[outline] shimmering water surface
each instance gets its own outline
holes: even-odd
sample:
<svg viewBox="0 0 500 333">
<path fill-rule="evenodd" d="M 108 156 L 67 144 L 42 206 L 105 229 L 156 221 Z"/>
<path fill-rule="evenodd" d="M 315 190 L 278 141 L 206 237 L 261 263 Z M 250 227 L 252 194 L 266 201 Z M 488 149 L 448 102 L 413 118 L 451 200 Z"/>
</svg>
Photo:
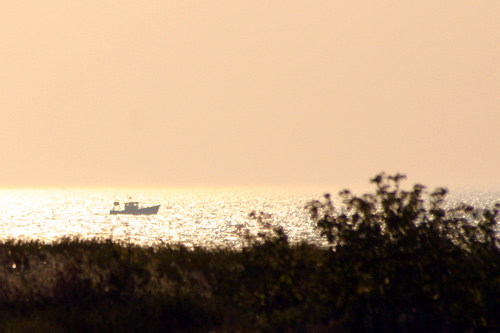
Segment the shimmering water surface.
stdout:
<svg viewBox="0 0 500 333">
<path fill-rule="evenodd" d="M 86 190 L 0 190 L 0 238 L 37 239 L 49 241 L 69 236 L 77 236 L 81 238 L 107 238 L 146 245 L 162 243 L 180 243 L 190 246 L 226 246 L 237 247 L 243 244 L 241 230 L 245 228 L 256 231 L 257 224 L 247 216 L 254 210 L 272 214 L 274 222 L 284 226 L 292 240 L 316 240 L 318 235 L 312 226 L 304 207 L 308 201 L 321 197 L 321 192 L 294 190 L 121 190 Z M 143 206 L 161 204 L 158 214 L 149 216 L 109 215 L 109 212 L 116 200 L 122 203 L 130 200 L 139 202 Z"/>
<path fill-rule="evenodd" d="M 244 244 L 241 234 L 245 228 L 255 232 L 259 229 L 256 222 L 247 217 L 251 211 L 262 211 L 272 214 L 273 222 L 282 225 L 293 242 L 300 241 L 319 242 L 320 238 L 309 218 L 304 206 L 312 199 L 322 198 L 323 191 L 300 190 L 148 190 L 26 190 L 0 190 L 0 239 L 37 239 L 45 241 L 57 240 L 63 237 L 97 238 L 106 238 L 145 245 L 164 243 L 179 243 L 189 246 L 201 246 L 210 247 L 221 246 L 238 247 Z M 113 206 L 114 201 L 127 202 L 130 198 L 144 206 L 161 204 L 158 215 L 147 216 L 110 215 L 109 211 Z M 449 196 L 451 202 L 465 201 L 478 207 L 487 206 L 500 200 L 500 192 L 463 192 Z"/>
</svg>

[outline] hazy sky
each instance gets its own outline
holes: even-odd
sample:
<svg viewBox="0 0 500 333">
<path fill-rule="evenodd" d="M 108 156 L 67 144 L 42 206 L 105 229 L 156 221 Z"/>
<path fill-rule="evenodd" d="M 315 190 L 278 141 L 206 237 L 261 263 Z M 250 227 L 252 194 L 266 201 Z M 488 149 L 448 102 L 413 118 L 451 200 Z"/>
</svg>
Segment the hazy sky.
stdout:
<svg viewBox="0 0 500 333">
<path fill-rule="evenodd" d="M 78 1 L 3 1 L 0 5 L 0 186 L 149 186 L 273 185 L 354 187 L 368 183 L 368 179 L 381 171 L 406 173 L 410 184 L 419 182 L 431 186 L 500 186 L 500 0 L 464 1 L 292 1 L 122 1 L 96 0 Z"/>
</svg>

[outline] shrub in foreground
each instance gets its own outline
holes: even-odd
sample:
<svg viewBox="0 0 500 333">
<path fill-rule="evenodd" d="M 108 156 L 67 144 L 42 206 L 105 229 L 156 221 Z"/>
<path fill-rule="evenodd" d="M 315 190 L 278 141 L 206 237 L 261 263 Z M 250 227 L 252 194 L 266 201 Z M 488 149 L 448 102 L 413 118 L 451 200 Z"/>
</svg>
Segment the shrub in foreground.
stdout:
<svg viewBox="0 0 500 333">
<path fill-rule="evenodd" d="M 334 281 L 329 292 L 335 297 L 336 316 L 355 330 L 396 330 L 412 328 L 416 331 L 440 330 L 453 328 L 500 329 L 500 263 L 499 241 L 497 233 L 498 204 L 491 208 L 479 209 L 463 203 L 451 208 L 445 206 L 446 189 L 439 188 L 427 195 L 424 186 L 416 184 L 411 191 L 400 190 L 400 181 L 406 177 L 401 175 L 389 176 L 382 174 L 371 180 L 376 188 L 375 193 L 356 195 L 348 191 L 341 192 L 342 206 L 335 207 L 330 195 L 325 195 L 324 199 L 311 202 L 308 206 L 312 217 L 330 244 L 332 252 L 330 262 Z"/>
</svg>

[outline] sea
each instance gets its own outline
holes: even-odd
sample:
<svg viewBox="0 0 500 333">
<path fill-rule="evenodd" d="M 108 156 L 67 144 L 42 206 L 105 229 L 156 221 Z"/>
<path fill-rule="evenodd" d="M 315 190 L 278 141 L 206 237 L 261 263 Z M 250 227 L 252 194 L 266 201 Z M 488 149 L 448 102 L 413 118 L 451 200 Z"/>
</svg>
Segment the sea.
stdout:
<svg viewBox="0 0 500 333">
<path fill-rule="evenodd" d="M 252 211 L 270 214 L 269 223 L 283 227 L 292 242 L 325 243 L 304 207 L 309 201 L 321 199 L 326 192 L 332 193 L 333 199 L 340 203 L 335 191 L 327 191 L 316 189 L 255 189 L 245 188 L 241 189 L 41 189 L 0 189 L 0 240 L 35 240 L 50 242 L 65 238 L 96 239 L 109 239 L 130 244 L 152 246 L 164 244 L 211 248 L 223 247 L 240 248 L 246 244 L 245 231 L 255 234 L 262 230 L 258 222 L 249 216 Z M 447 204 L 451 206 L 460 202 L 466 202 L 479 208 L 490 207 L 496 202 L 500 202 L 500 189 L 483 191 L 477 190 L 464 190 L 449 194 Z M 129 201 L 138 201 L 142 206 L 161 205 L 157 216 L 109 215 L 115 201 L 122 203 Z"/>
</svg>

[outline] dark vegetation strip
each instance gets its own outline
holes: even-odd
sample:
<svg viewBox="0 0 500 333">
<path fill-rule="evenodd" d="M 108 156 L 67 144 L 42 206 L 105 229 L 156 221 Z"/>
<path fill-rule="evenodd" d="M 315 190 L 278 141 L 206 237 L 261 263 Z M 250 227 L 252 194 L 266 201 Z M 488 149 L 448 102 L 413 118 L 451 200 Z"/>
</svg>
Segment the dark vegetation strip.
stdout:
<svg viewBox="0 0 500 333">
<path fill-rule="evenodd" d="M 101 240 L 66 239 L 53 243 L 7 241 L 0 243 L 0 332 L 232 332 L 237 331 L 336 332 L 380 332 L 500 331 L 500 255 L 497 231 L 498 205 L 484 210 L 464 204 L 444 209 L 445 189 L 439 189 L 428 193 L 422 185 L 416 185 L 409 191 L 400 190 L 401 175 L 389 176 L 383 174 L 374 178 L 375 192 L 358 196 L 346 191 L 341 193 L 343 206 L 335 207 L 329 195 L 306 206 L 330 248 L 309 244 L 291 244 L 282 228 L 271 224 L 269 214 L 252 212 L 251 217 L 260 223 L 262 230 L 258 235 L 244 234 L 247 246 L 240 250 L 189 248 L 180 245 L 144 247 Z"/>
</svg>

